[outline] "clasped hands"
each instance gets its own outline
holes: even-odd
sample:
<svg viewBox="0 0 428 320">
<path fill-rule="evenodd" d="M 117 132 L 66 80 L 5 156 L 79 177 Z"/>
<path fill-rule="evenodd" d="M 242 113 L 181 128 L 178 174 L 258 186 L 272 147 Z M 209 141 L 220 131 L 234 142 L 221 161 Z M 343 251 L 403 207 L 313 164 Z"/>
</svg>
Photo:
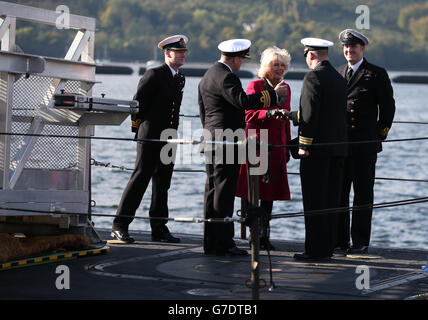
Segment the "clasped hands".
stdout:
<svg viewBox="0 0 428 320">
<path fill-rule="evenodd" d="M 274 89 L 276 92 L 278 99 L 278 105 L 280 105 L 284 104 L 287 99 L 288 94 L 288 90 L 285 82 L 283 80 L 277 84 Z M 288 120 L 290 117 L 290 112 L 284 109 L 282 109 L 276 108 L 278 109 L 268 110 L 266 113 L 266 118 L 268 119 L 272 117 L 276 118 L 277 119 Z"/>
<path fill-rule="evenodd" d="M 267 110 L 266 113 L 266 117 L 267 119 L 272 118 L 284 120 L 289 120 L 291 117 L 291 112 L 285 109 L 281 109 L 277 108 L 275 109 Z"/>
</svg>

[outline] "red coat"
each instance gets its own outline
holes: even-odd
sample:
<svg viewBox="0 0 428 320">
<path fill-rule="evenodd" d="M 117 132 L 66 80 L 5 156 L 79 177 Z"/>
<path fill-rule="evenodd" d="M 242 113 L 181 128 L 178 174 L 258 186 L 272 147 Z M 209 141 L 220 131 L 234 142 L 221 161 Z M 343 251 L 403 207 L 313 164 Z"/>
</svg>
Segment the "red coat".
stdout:
<svg viewBox="0 0 428 320">
<path fill-rule="evenodd" d="M 274 181 L 270 183 L 262 182 L 263 175 L 259 177 L 259 198 L 262 200 L 290 200 L 290 192 L 288 182 L 286 163 L 286 148 L 276 148 L 271 150 L 269 161 L 269 169 Z M 276 106 L 258 110 L 246 110 L 246 136 L 248 133 L 248 129 L 255 129 L 258 135 L 261 129 L 268 129 L 268 143 L 274 145 L 287 145 L 291 139 L 290 130 L 290 124 L 288 120 L 279 120 L 272 118 L 266 121 L 266 110 L 278 108 Z M 247 164 L 242 164 L 240 170 L 237 187 L 236 196 L 247 199 L 248 198 L 247 175 Z M 260 79 L 249 82 L 246 93 L 251 94 L 265 90 L 265 85 L 269 86 L 264 80 Z M 288 95 L 287 100 L 280 108 L 290 110 L 291 90 L 287 83 Z"/>
</svg>

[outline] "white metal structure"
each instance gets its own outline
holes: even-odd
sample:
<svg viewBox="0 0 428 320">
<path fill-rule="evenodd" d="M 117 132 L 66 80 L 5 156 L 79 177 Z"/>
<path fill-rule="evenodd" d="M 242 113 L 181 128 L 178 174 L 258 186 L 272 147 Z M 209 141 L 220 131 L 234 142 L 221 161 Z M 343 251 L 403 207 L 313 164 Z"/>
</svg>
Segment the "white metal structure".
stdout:
<svg viewBox="0 0 428 320">
<path fill-rule="evenodd" d="M 55 11 L 14 4 L 0 1 L 0 36 L 1 41 L 0 66 L 0 232 L 46 233 L 51 232 L 61 232 L 65 229 L 74 228 L 73 232 L 87 233 L 87 229 L 91 229 L 90 216 L 90 161 L 91 143 L 90 139 L 78 139 L 94 135 L 94 124 L 120 124 L 129 114 L 130 110 L 110 110 L 102 112 L 62 109 L 54 106 L 54 95 L 69 92 L 90 97 L 92 87 L 95 83 L 94 43 L 95 29 L 95 19 L 71 14 L 67 18 L 68 27 L 77 31 L 64 59 L 37 56 L 23 53 L 17 53 L 15 41 L 17 19 L 56 26 L 59 14 Z M 60 212 L 85 213 L 89 215 L 67 215 Z M 92 114 L 81 121 L 84 112 Z M 116 118 L 121 111 L 123 116 Z M 115 118 L 110 117 L 115 112 Z"/>
</svg>

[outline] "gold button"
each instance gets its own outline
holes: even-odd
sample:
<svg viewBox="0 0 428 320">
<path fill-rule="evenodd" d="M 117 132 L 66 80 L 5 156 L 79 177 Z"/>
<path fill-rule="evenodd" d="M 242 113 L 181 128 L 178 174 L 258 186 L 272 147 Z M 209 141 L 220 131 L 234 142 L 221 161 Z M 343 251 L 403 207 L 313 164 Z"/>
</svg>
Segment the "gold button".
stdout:
<svg viewBox="0 0 428 320">
<path fill-rule="evenodd" d="M 353 125 L 350 127 L 353 129 L 356 127 Z"/>
<path fill-rule="evenodd" d="M 355 118 L 353 117 L 352 116 L 351 121 L 355 121 Z"/>
<path fill-rule="evenodd" d="M 350 111 L 351 113 L 355 113 L 353 112 L 356 110 L 352 109 Z"/>
<path fill-rule="evenodd" d="M 173 122 L 171 120 L 170 124 L 173 125 Z"/>
</svg>

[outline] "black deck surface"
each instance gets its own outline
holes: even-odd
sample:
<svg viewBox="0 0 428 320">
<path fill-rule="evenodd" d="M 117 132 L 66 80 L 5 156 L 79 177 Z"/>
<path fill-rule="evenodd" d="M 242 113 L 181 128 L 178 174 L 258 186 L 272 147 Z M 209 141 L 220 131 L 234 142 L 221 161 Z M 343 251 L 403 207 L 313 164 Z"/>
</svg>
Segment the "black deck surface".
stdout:
<svg viewBox="0 0 428 320">
<path fill-rule="evenodd" d="M 0 271 L 0 299 L 13 300 L 69 300 L 167 300 L 169 304 L 176 300 L 206 300 L 239 301 L 252 299 L 252 290 L 246 286 L 251 270 L 251 256 L 241 257 L 221 257 L 203 254 L 201 237 L 192 235 L 179 235 L 183 241 L 178 244 L 168 244 L 152 242 L 148 232 L 130 232 L 137 241 L 133 244 L 120 244 L 107 242 L 111 252 L 69 260 Z M 428 251 L 415 249 L 371 248 L 368 255 L 350 257 L 343 255 L 336 255 L 329 261 L 321 263 L 296 262 L 292 254 L 303 251 L 303 243 L 277 240 L 272 240 L 277 250 L 271 252 L 273 281 L 276 288 L 269 292 L 270 283 L 268 257 L 266 251 L 261 251 L 260 277 L 266 281 L 267 287 L 260 289 L 260 300 L 401 300 L 418 295 L 425 295 L 428 291 L 428 273 L 422 270 L 427 264 Z M 69 272 L 69 289 L 57 289 L 58 279 L 65 274 L 57 271 L 59 265 L 67 265 Z M 110 239 L 108 230 L 98 230 L 105 241 Z M 236 240 L 239 247 L 248 249 L 248 241 Z M 364 275 L 369 276 L 362 281 Z"/>
</svg>

